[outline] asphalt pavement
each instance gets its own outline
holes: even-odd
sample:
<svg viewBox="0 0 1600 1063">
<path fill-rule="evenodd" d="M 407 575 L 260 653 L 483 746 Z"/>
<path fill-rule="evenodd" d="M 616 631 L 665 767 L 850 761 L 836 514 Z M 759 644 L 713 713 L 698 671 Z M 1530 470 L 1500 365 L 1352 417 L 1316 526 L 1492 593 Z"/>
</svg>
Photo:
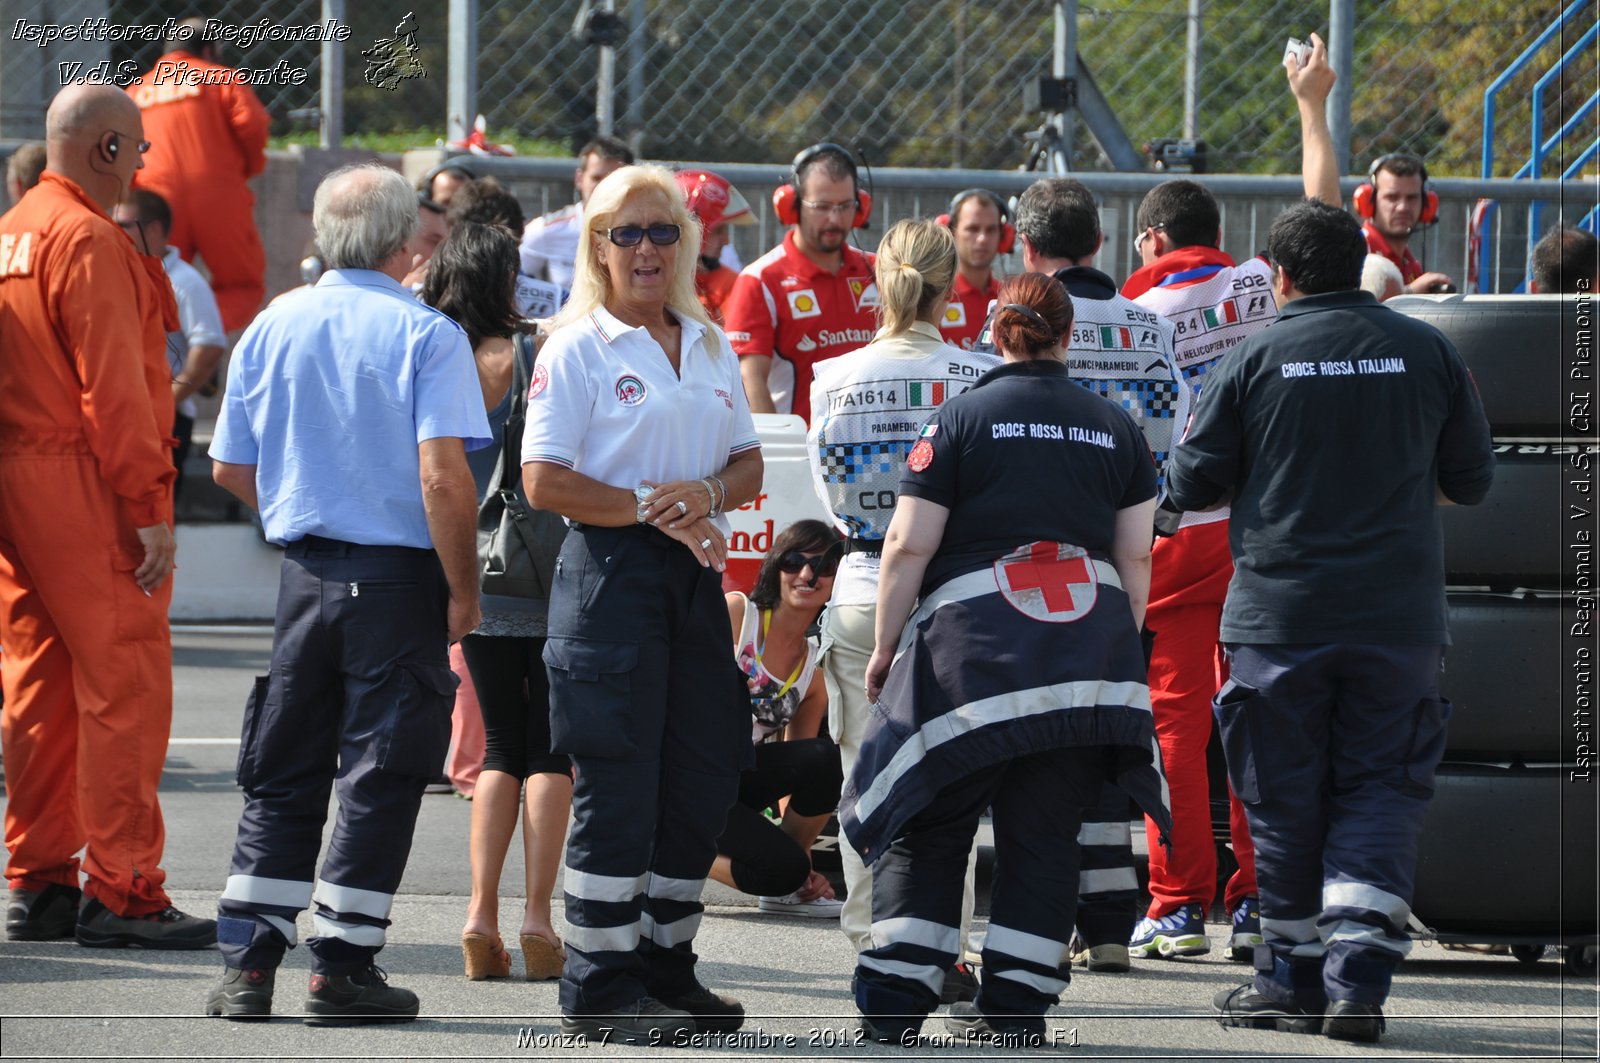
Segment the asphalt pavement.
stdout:
<svg viewBox="0 0 1600 1063">
<path fill-rule="evenodd" d="M 1385 1039 L 1372 1047 L 1295 1034 L 1221 1028 L 1209 1008 L 1214 991 L 1244 981 L 1248 969 L 1223 957 L 1220 927 L 1208 956 L 1172 961 L 1140 961 L 1126 974 L 1078 972 L 1049 1019 L 1053 1046 L 1019 1052 L 976 1045 L 947 1034 L 939 1015 L 927 1023 L 923 1044 L 910 1050 L 861 1041 L 848 985 L 854 956 L 836 924 L 760 913 L 753 899 L 712 883 L 699 939 L 701 979 L 743 1000 L 750 1018 L 739 1035 L 677 1048 L 565 1043 L 558 1034 L 556 983 L 469 982 L 463 977 L 459 938 L 466 903 L 469 803 L 451 795 L 426 796 L 381 964 L 394 982 L 420 994 L 423 1017 L 405 1025 L 314 1029 L 298 1022 L 308 964 L 304 951 L 291 952 L 279 975 L 273 1022 L 241 1025 L 202 1017 L 204 997 L 222 970 L 217 952 L 176 953 L 84 949 L 70 942 L 0 943 L 0 1057 L 20 1059 L 539 1059 L 595 1056 L 762 1058 L 1014 1058 L 1021 1056 L 1286 1059 L 1305 1056 L 1468 1059 L 1597 1058 L 1596 980 L 1569 976 L 1553 954 L 1537 964 L 1419 944 L 1396 978 Z M 190 912 L 211 914 L 226 874 L 241 798 L 232 781 L 240 716 L 252 676 L 265 671 L 271 636 L 260 629 L 191 628 L 174 631 L 176 710 L 162 793 L 168 835 L 165 862 L 174 903 Z M 504 879 L 502 926 L 515 930 L 521 902 L 520 846 L 513 844 Z M 982 865 L 978 928 L 986 915 L 988 860 Z"/>
</svg>

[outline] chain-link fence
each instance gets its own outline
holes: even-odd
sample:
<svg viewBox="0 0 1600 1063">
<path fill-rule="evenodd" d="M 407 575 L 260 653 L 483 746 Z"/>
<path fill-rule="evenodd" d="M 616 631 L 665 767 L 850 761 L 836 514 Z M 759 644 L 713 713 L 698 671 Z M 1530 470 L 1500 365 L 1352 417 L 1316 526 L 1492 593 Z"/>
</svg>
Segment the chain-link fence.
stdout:
<svg viewBox="0 0 1600 1063">
<path fill-rule="evenodd" d="M 616 0 L 624 21 L 642 6 L 642 93 L 630 101 L 628 73 L 636 54 L 628 42 L 617 47 L 616 131 L 638 134 L 647 156 L 712 161 L 786 160 L 799 147 L 822 138 L 859 144 L 872 161 L 895 165 L 1008 168 L 1023 159 L 1021 134 L 1043 121 L 1022 111 L 1022 84 L 1050 71 L 1054 5 L 1046 0 L 817 0 L 777 11 L 767 0 L 647 0 L 642 5 Z M 1435 174 L 1476 175 L 1481 151 L 1483 90 L 1562 10 L 1548 0 L 1356 0 L 1351 159 L 1404 149 L 1426 156 Z M 1286 36 L 1327 35 L 1328 4 L 1301 0 L 1203 0 L 1194 131 L 1209 146 L 1208 168 L 1215 172 L 1285 172 L 1298 166 L 1298 129 L 1280 65 Z M 483 0 L 479 29 L 479 106 L 494 128 L 575 145 L 593 132 L 598 51 L 572 33 L 581 0 Z M 1185 0 L 1087 0 L 1079 6 L 1078 52 L 1134 145 L 1182 134 L 1189 5 Z M 1568 76 L 1547 101 L 1554 116 L 1584 100 L 1595 81 L 1592 62 Z M 1106 166 L 1081 122 L 1073 150 L 1079 169 Z M 1526 116 L 1505 134 L 1507 153 L 1526 159 Z M 1507 89 L 1506 100 L 1525 100 L 1544 63 Z"/>
</svg>

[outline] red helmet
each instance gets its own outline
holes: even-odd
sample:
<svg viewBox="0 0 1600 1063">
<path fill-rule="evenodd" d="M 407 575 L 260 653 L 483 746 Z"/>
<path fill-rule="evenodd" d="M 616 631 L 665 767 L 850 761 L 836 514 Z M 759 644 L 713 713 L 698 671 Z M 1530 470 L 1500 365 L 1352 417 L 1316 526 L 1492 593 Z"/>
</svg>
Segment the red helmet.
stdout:
<svg viewBox="0 0 1600 1063">
<path fill-rule="evenodd" d="M 703 170 L 682 170 L 675 174 L 676 181 L 683 193 L 690 212 L 696 216 L 703 228 L 708 230 L 722 223 L 738 225 L 750 225 L 756 222 L 747 201 L 727 180 L 712 172 Z"/>
</svg>

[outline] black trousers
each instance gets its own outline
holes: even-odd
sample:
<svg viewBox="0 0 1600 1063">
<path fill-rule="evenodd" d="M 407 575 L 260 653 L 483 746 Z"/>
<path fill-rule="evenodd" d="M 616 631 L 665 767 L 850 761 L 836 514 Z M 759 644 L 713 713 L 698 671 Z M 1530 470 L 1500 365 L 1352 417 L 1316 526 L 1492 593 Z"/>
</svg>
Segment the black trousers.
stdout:
<svg viewBox="0 0 1600 1063">
<path fill-rule="evenodd" d="M 1071 979 L 1067 953 L 1077 907 L 1079 866 L 1078 834 L 1084 817 L 1099 802 L 1103 783 L 1112 776 L 1115 753 L 1104 746 L 1049 750 L 1003 762 L 950 783 L 912 820 L 873 866 L 872 948 L 860 954 L 855 976 L 855 1002 L 879 1030 L 895 1038 L 920 1030 L 923 1018 L 937 1005 L 945 971 L 958 959 L 961 898 L 968 855 L 981 813 L 992 806 L 996 862 L 990 921 L 983 952 L 984 978 L 975 1004 L 997 1029 L 1043 1031 L 1043 1015 Z"/>
<path fill-rule="evenodd" d="M 275 967 L 296 940 L 295 916 L 315 901 L 315 935 L 308 940 L 314 971 L 341 975 L 364 968 L 383 946 L 392 903 L 406 864 L 424 786 L 436 773 L 448 747 L 456 680 L 448 667 L 446 614 L 448 590 L 438 558 L 432 550 L 364 546 L 310 537 L 288 545 L 282 567 L 270 675 L 257 678 L 245 710 L 237 774 L 245 799 L 227 883 L 219 903 L 218 940 L 226 964 L 232 967 Z M 339 797 L 337 818 L 318 872 L 317 863 L 331 790 Z"/>
<path fill-rule="evenodd" d="M 800 889 L 811 871 L 810 855 L 762 812 L 788 796 L 791 812 L 804 817 L 828 814 L 836 808 L 842 785 L 842 770 L 837 745 L 825 738 L 763 743 L 754 747 L 756 767 L 740 776 L 737 802 L 729 811 L 725 828 L 717 843 L 717 852 L 730 858 L 732 878 L 740 890 L 759 896 L 783 896 Z"/>
<path fill-rule="evenodd" d="M 749 693 L 730 651 L 732 637 L 717 572 L 700 566 L 683 546 L 649 527 L 597 528 L 583 526 L 570 531 L 559 555 L 553 584 L 545 662 L 550 667 L 552 750 L 572 756 L 576 773 L 563 883 L 568 924 L 560 1003 L 565 1014 L 614 1013 L 641 998 L 683 995 L 695 987 L 693 941 L 704 909 L 700 899 L 741 771 L 751 759 Z"/>
<path fill-rule="evenodd" d="M 1407 929 L 1421 830 L 1445 746 L 1450 704 L 1439 696 L 1442 645 L 1332 644 L 1228 645 L 1232 677 L 1212 701 L 1226 754 L 1230 782 L 1245 808 L 1254 842 L 1264 943 L 1255 947 L 1256 989 L 1269 998 L 1320 1013 L 1330 1000 L 1382 1004 L 1389 994 L 1394 968 L 1412 947 Z"/>
</svg>

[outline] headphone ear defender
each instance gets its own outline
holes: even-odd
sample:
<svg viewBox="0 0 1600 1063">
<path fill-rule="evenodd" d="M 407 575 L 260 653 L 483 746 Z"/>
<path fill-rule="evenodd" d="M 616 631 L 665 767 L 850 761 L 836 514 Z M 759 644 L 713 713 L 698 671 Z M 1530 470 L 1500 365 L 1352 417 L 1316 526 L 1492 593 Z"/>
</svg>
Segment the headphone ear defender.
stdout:
<svg viewBox="0 0 1600 1063">
<path fill-rule="evenodd" d="M 1431 225 L 1438 220 L 1439 212 L 1439 199 L 1437 193 L 1425 183 L 1423 203 L 1418 222 L 1419 226 Z"/>
<path fill-rule="evenodd" d="M 798 200 L 798 194 L 793 184 L 785 184 L 774 190 L 772 197 L 772 204 L 779 223 L 788 226 L 797 225 L 799 221 Z"/>
<path fill-rule="evenodd" d="M 1353 204 L 1354 212 L 1358 217 L 1368 220 L 1372 219 L 1374 215 L 1374 206 L 1375 188 L 1371 181 L 1363 183 L 1357 187 L 1353 194 Z"/>
<path fill-rule="evenodd" d="M 870 220 L 872 204 L 872 198 L 870 193 L 858 190 L 857 195 L 858 208 L 852 220 L 852 228 L 859 229 L 866 228 Z"/>
</svg>

